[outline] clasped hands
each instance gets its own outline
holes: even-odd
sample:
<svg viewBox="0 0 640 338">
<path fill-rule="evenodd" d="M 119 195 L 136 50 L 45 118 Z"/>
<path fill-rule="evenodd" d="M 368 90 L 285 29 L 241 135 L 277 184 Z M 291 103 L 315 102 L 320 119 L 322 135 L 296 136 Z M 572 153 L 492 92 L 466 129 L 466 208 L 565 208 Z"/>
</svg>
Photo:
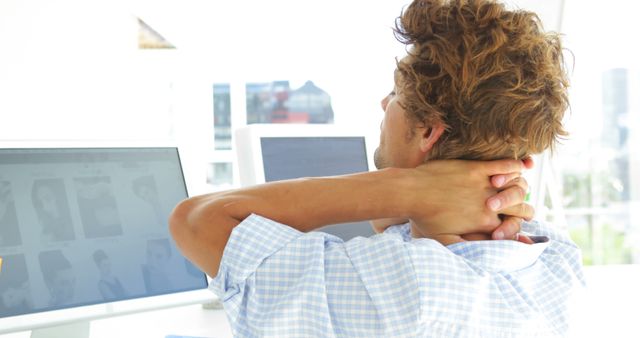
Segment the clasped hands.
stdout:
<svg viewBox="0 0 640 338">
<path fill-rule="evenodd" d="M 526 180 L 521 177 L 522 170 L 533 168 L 533 161 L 528 158 L 524 160 L 500 160 L 487 162 L 454 160 L 432 161 L 411 170 L 407 176 L 406 197 L 411 205 L 405 217 L 372 221 L 375 232 L 381 232 L 389 226 L 410 221 L 412 236 L 418 238 L 432 238 L 445 245 L 468 240 L 509 239 L 531 244 L 529 237 L 520 234 L 521 222 L 532 218 L 534 214 L 533 207 L 524 202 L 528 186 Z"/>
</svg>

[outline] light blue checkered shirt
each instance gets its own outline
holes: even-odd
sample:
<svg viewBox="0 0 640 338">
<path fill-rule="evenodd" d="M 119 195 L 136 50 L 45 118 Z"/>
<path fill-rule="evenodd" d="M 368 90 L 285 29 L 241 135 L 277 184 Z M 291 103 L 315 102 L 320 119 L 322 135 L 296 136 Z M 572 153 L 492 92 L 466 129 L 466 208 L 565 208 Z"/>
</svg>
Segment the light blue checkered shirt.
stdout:
<svg viewBox="0 0 640 338">
<path fill-rule="evenodd" d="M 563 231 L 534 222 L 523 224 L 523 230 L 531 234 L 547 237 L 544 242 L 528 245 L 514 241 L 480 241 L 457 243 L 446 247 L 431 239 L 411 239 L 409 225 L 395 226 L 371 238 L 356 238 L 346 242 L 334 236 L 320 232 L 302 233 L 290 227 L 253 214 L 234 229 L 225 249 L 218 275 L 212 281 L 210 287 L 223 301 L 234 335 L 240 337 L 268 336 L 273 337 L 526 337 L 533 336 L 552 337 L 566 335 L 568 328 L 568 310 L 571 296 L 583 283 L 580 251 Z"/>
</svg>

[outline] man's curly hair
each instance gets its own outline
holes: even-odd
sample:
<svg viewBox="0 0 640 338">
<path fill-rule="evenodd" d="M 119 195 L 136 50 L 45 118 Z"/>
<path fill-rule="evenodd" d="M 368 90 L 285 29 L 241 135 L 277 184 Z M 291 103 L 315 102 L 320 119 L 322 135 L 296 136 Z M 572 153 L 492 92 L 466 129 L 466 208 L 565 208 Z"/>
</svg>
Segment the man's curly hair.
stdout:
<svg viewBox="0 0 640 338">
<path fill-rule="evenodd" d="M 396 85 L 401 95 L 401 103 L 411 121 L 427 126 L 442 123 L 447 129 L 429 154 L 429 159 L 472 159 L 487 160 L 505 158 L 520 158 L 552 148 L 559 138 L 568 135 L 562 126 L 563 116 L 569 105 L 567 94 L 568 81 L 564 66 L 561 43 L 558 34 L 544 32 L 539 17 L 534 13 L 522 10 L 510 11 L 503 5 L 491 0 L 414 0 L 396 21 L 395 33 L 397 39 L 408 46 L 408 55 L 397 64 L 399 78 Z"/>
</svg>

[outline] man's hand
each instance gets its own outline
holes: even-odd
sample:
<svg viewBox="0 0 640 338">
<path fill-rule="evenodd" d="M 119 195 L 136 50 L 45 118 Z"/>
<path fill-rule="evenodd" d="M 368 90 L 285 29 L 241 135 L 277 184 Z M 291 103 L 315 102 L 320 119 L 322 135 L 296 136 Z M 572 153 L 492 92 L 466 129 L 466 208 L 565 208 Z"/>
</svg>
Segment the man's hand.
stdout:
<svg viewBox="0 0 640 338">
<path fill-rule="evenodd" d="M 524 202 L 528 189 L 528 184 L 524 178 L 520 176 L 520 172 L 515 173 L 503 174 L 496 175 L 491 177 L 491 182 L 494 187 L 501 189 L 499 193 L 487 200 L 487 205 L 490 209 L 500 213 L 502 216 L 502 223 L 493 232 L 491 237 L 494 239 L 514 239 L 529 244 L 534 243 L 528 237 L 520 234 L 521 224 L 523 220 L 531 220 L 534 215 L 534 208 L 530 205 Z M 532 159 L 529 157 L 523 160 L 523 164 L 526 169 L 532 169 L 534 164 Z"/>
<path fill-rule="evenodd" d="M 489 177 L 492 187 L 498 189 L 497 193 L 486 199 L 486 206 L 491 210 L 502 215 L 502 221 L 491 233 L 480 233 L 466 234 L 460 238 L 466 240 L 512 239 L 527 243 L 532 243 L 528 237 L 520 235 L 521 223 L 524 220 L 530 220 L 534 214 L 534 208 L 524 202 L 529 183 L 521 176 L 521 170 L 509 173 L 499 174 Z M 409 222 L 408 218 L 388 218 L 386 219 L 378 219 L 370 221 L 373 228 L 376 233 L 384 232 L 388 227 Z M 529 169 L 533 167 L 533 161 L 529 158 L 522 161 L 523 169 Z M 488 170 L 499 170 L 499 168 L 492 167 Z"/>
<path fill-rule="evenodd" d="M 413 236 L 418 237 L 427 237 L 436 239 L 445 244 L 449 244 L 464 240 L 493 239 L 517 239 L 527 243 L 529 238 L 518 236 L 522 219 L 531 219 L 533 215 L 533 208 L 523 202 L 528 188 L 526 180 L 520 177 L 520 172 L 524 169 L 532 167 L 533 162 L 528 159 L 524 161 L 504 160 L 484 162 L 470 161 L 433 161 L 416 168 L 423 180 L 430 185 L 423 190 L 430 195 L 428 201 L 436 206 L 429 210 L 440 210 L 434 214 L 423 214 L 417 213 L 411 218 Z M 416 183 L 417 189 L 412 193 L 419 193 L 420 185 Z M 381 225 L 377 224 L 380 230 Z"/>
</svg>

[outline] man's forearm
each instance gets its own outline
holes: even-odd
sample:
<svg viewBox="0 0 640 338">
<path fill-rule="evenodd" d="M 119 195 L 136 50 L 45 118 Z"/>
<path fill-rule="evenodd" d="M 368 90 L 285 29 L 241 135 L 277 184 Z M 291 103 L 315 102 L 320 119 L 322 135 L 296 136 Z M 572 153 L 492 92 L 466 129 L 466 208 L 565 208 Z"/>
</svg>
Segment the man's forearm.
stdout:
<svg viewBox="0 0 640 338">
<path fill-rule="evenodd" d="M 407 169 L 386 169 L 381 171 L 334 177 L 308 178 L 275 183 L 232 192 L 228 196 L 230 203 L 225 206 L 225 211 L 239 222 L 253 212 L 305 232 L 330 224 L 367 220 L 374 218 L 399 216 L 408 217 L 409 203 L 405 196 L 411 189 L 407 175 L 402 173 Z"/>
<path fill-rule="evenodd" d="M 397 216 L 407 217 L 408 200 L 404 197 L 410 189 L 406 176 L 401 173 L 407 169 L 391 169 L 334 177 L 307 178 L 277 182 L 241 189 L 200 196 L 184 201 L 192 214 L 189 220 L 194 222 L 207 221 L 206 227 L 218 227 L 226 222 L 235 223 L 224 225 L 232 228 L 253 213 L 275 220 L 304 232 L 312 231 L 324 225 Z M 217 218 L 221 218 L 214 224 L 210 224 Z"/>
<path fill-rule="evenodd" d="M 301 179 L 277 182 L 241 189 L 199 196 L 188 199 L 178 205 L 171 216 L 170 223 L 173 236 L 185 255 L 197 264 L 204 267 L 210 275 L 215 275 L 224 248 L 233 228 L 252 213 L 260 215 L 290 226 L 304 232 L 313 230 L 325 225 L 387 217 L 409 217 L 410 201 L 406 196 L 411 189 L 410 176 L 404 171 L 411 170 L 390 168 L 378 171 L 343 176 Z M 204 258 L 207 252 L 213 251 L 214 257 Z"/>
</svg>

